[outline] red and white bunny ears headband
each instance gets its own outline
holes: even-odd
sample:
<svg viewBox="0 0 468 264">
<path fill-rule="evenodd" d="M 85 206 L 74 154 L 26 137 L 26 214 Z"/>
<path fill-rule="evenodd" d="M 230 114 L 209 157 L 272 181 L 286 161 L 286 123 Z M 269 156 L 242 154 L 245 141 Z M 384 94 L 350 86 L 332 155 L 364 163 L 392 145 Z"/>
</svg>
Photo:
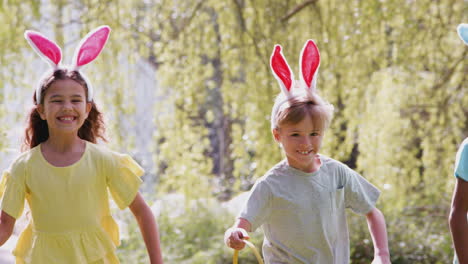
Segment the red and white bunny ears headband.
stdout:
<svg viewBox="0 0 468 264">
<path fill-rule="evenodd" d="M 82 39 L 75 51 L 71 68 L 71 70 L 78 71 L 83 66 L 95 60 L 101 52 L 107 41 L 111 30 L 109 26 L 100 26 L 89 33 Z M 38 32 L 27 30 L 24 34 L 26 39 L 31 46 L 42 59 L 49 63 L 54 71 L 65 67 L 60 65 L 62 58 L 62 52 L 59 46 L 54 42 L 50 40 Z M 83 74 L 79 72 L 86 81 L 88 88 L 88 96 L 87 101 L 90 102 L 93 98 L 93 90 L 92 86 Z M 41 87 L 40 82 L 36 88 L 36 101 L 39 105 L 41 101 Z"/>
<path fill-rule="evenodd" d="M 316 81 L 316 77 L 320 63 L 320 55 L 317 47 L 312 40 L 307 40 L 301 52 L 299 60 L 300 72 L 300 85 L 305 91 L 309 98 L 313 99 L 315 91 Z M 270 66 L 274 75 L 280 86 L 282 92 L 288 100 L 293 98 L 293 88 L 296 86 L 295 83 L 294 75 L 291 70 L 281 51 L 282 47 L 279 45 L 275 45 L 270 61 Z"/>
</svg>

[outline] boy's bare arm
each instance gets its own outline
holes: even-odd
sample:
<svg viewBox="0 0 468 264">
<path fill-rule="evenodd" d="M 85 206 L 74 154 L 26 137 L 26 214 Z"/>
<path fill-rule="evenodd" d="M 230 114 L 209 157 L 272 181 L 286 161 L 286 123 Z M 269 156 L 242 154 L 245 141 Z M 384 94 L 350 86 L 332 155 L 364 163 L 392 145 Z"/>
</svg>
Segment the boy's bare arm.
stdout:
<svg viewBox="0 0 468 264">
<path fill-rule="evenodd" d="M 9 238 L 12 234 L 16 219 L 8 214 L 6 212 L 2 211 L 0 217 L 0 246 L 4 244 Z"/>
<path fill-rule="evenodd" d="M 383 215 L 379 209 L 375 208 L 370 211 L 370 212 L 366 214 L 369 230 L 373 241 L 374 249 L 374 259 L 373 264 L 382 263 L 390 263 L 390 256 L 388 247 L 388 243 L 385 219 Z"/>
<path fill-rule="evenodd" d="M 224 238 L 225 244 L 230 247 L 237 250 L 240 250 L 244 248 L 245 244 L 243 241 L 244 239 L 248 239 L 250 238 L 247 232 L 251 232 L 251 223 L 247 220 L 243 218 L 238 218 L 233 226 L 227 230 L 226 230 Z"/>
<path fill-rule="evenodd" d="M 461 179 L 457 178 L 457 180 L 452 200 L 452 204 L 449 219 L 449 224 L 456 253 L 458 257 L 460 263 L 468 263 L 468 223 L 467 219 L 468 205 L 468 182 Z"/>
</svg>

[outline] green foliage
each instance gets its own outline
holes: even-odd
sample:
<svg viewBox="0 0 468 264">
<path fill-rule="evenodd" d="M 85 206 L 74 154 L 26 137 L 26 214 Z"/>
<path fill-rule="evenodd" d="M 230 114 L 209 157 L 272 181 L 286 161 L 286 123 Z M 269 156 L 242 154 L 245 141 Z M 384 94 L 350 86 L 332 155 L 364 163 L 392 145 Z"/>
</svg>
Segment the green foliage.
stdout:
<svg viewBox="0 0 468 264">
<path fill-rule="evenodd" d="M 223 242 L 223 235 L 233 217 L 226 212 L 228 211 L 217 209 L 213 201 L 207 202 L 199 201 L 186 207 L 185 212 L 180 216 L 172 219 L 168 216 L 168 212 L 163 212 L 160 216 L 162 244 L 165 245 L 165 258 L 171 263 L 205 263 L 209 260 L 217 260 L 210 263 L 226 263 L 226 261 L 219 262 L 223 257 L 223 250 L 225 246 Z M 195 219 L 197 224 L 193 225 Z"/>
<path fill-rule="evenodd" d="M 164 261 L 168 263 L 197 264 L 207 263 L 212 264 L 223 264 L 228 263 L 232 260 L 233 250 L 228 248 L 224 243 L 224 233 L 234 221 L 234 216 L 222 207 L 220 203 L 213 199 L 202 199 L 198 200 L 194 200 L 185 205 L 181 204 L 175 207 L 170 206 L 164 207 L 157 219 L 160 233 Z M 134 219 L 127 219 L 126 222 L 130 223 L 128 227 L 129 236 L 118 249 L 118 254 L 122 263 L 147 263 L 144 249 L 145 247 Z M 255 255 L 247 248 L 241 252 L 239 258 L 242 264 L 256 263 Z M 257 232 L 252 234 L 251 240 L 260 251 L 261 248 L 262 234 Z"/>
<path fill-rule="evenodd" d="M 220 264 L 231 263 L 233 251 L 223 244 L 223 234 L 233 221 L 234 217 L 214 199 L 202 199 L 197 201 L 191 201 L 184 205 L 171 204 L 163 209 L 157 219 L 160 233 L 164 259 L 168 263 L 205 263 Z M 447 204 L 440 206 L 406 208 L 398 212 L 385 214 L 387 224 L 389 245 L 392 263 L 396 264 L 427 263 L 450 263 L 453 256 L 453 250 L 449 242 L 451 238 L 447 230 L 447 220 L 444 213 L 447 209 Z M 356 264 L 370 263 L 373 258 L 373 246 L 366 222 L 365 217 L 348 212 L 348 222 L 350 237 L 351 263 Z M 127 225 L 128 237 L 124 238 L 118 250 L 118 254 L 122 263 L 147 263 L 146 251 L 139 230 L 133 217 L 127 214 L 124 221 Z M 240 251 L 239 262 L 257 264 L 255 257 L 249 248 Z M 260 251 L 263 238 L 262 231 L 251 233 L 251 240 Z"/>
<path fill-rule="evenodd" d="M 117 250 L 117 254 L 121 263 L 133 263 L 138 264 L 149 263 L 149 259 L 147 253 L 146 248 L 143 241 L 141 233 L 139 231 L 137 223 L 134 219 L 126 219 L 127 226 L 129 235 L 126 239 L 122 239 L 120 245 Z"/>
<path fill-rule="evenodd" d="M 19 65 L 22 60 L 18 58 L 18 54 L 21 50 L 23 45 L 17 43 L 23 43 L 23 33 L 38 15 L 39 3 L 36 1 L 16 1 L 0 1 L 0 60 L 2 69 L 0 72 L 0 119 L 7 118 L 7 115 L 13 115 L 9 122 L 2 122 L 0 129 L 0 150 L 10 147 L 9 145 L 7 132 L 11 130 L 11 120 L 15 120 L 16 114 L 8 108 L 7 103 L 13 96 L 7 92 L 6 86 L 21 85 L 21 80 L 17 76 L 23 76 L 26 68 Z"/>
<path fill-rule="evenodd" d="M 453 256 L 453 249 L 448 241 L 452 241 L 450 235 L 446 232 L 447 226 L 447 222 L 446 217 L 435 210 L 424 210 L 424 208 L 415 208 L 413 209 L 407 209 L 394 214 L 389 214 L 385 215 L 386 219 L 391 260 L 392 264 L 405 264 L 418 263 L 425 264 L 434 263 L 438 264 L 447 263 L 451 263 Z M 351 263 L 356 264 L 360 264 L 369 263 L 373 258 L 373 247 L 371 238 L 366 224 L 365 217 L 349 213 L 348 220 L 350 228 Z"/>
<path fill-rule="evenodd" d="M 65 47 L 68 62 L 79 35 L 100 24 L 109 24 L 113 29 L 111 39 L 100 59 L 86 74 L 92 79 L 107 122 L 112 148 L 134 151 L 137 134 L 124 124 L 140 122 L 132 117 L 136 108 L 134 84 L 128 77 L 140 70 L 136 65 L 140 58 L 153 67 L 158 84 L 158 100 L 148 112 L 155 115 L 154 141 L 148 143 L 154 155 L 159 185 L 149 187 L 159 193 L 184 193 L 187 197 L 226 200 L 242 190 L 249 189 L 255 180 L 281 159 L 281 154 L 271 136 L 269 118 L 273 100 L 279 90 L 269 68 L 269 58 L 274 44 L 279 43 L 284 46 L 284 53 L 297 77 L 299 52 L 305 40 L 311 38 L 317 42 L 322 58 L 318 79 L 318 90 L 336 109 L 331 127 L 325 136 L 322 153 L 345 162 L 383 190 L 379 206 L 388 218 L 391 245 L 394 263 L 434 263 L 450 261 L 450 238 L 442 215 L 435 216 L 426 209 L 447 211 L 453 186 L 452 172 L 456 147 L 468 134 L 467 58 L 468 50 L 456 36 L 455 25 L 467 20 L 465 0 L 430 1 L 385 0 L 316 1 L 234 0 L 230 1 L 200 0 L 99 1 L 95 0 L 67 1 L 55 0 L 41 6 L 41 1 L 0 1 L 0 58 L 2 69 L 0 76 L 0 118 L 3 122 L 0 132 L 0 139 L 4 139 L 12 121 L 23 122 L 25 113 L 16 113 L 4 103 L 17 98 L 31 98 L 33 81 L 37 78 L 30 52 L 24 53 L 26 44 L 22 35 L 26 28 L 40 29 L 45 26 L 57 34 L 57 41 Z M 201 241 L 192 249 L 196 236 L 220 236 L 228 220 L 215 220 L 188 210 L 192 217 L 172 219 L 161 216 L 163 233 L 178 243 L 176 248 L 165 249 L 182 262 L 189 261 L 186 251 L 204 258 L 229 260 L 219 244 Z M 138 236 L 131 232 L 129 240 L 123 244 L 124 255 L 133 264 L 131 256 L 143 262 L 145 254 Z M 365 228 L 352 239 L 353 262 L 359 263 L 359 256 L 368 256 L 370 244 L 360 243 L 367 237 Z M 424 236 L 426 228 L 441 230 L 428 240 Z M 204 210 L 207 215 L 219 216 L 207 206 Z M 14 87 L 18 94 L 5 92 L 7 86 Z M 199 221 L 217 231 L 200 228 Z M 0 149 L 8 147 L 6 140 L 0 140 Z M 412 216 L 398 219 L 410 210 Z M 195 224 L 184 219 L 197 219 Z"/>
<path fill-rule="evenodd" d="M 391 185 L 390 204 L 403 207 L 407 202 L 398 198 L 402 195 L 419 196 L 413 202 L 427 201 L 451 189 L 442 175 L 449 175 L 452 168 L 454 152 L 457 144 L 466 134 L 466 97 L 462 91 L 466 85 L 466 68 L 461 65 L 466 52 L 455 35 L 454 24 L 462 19 L 462 0 L 436 4 L 430 1 L 410 2 L 395 0 L 391 1 L 351 1 L 346 6 L 337 1 L 312 1 L 302 9 L 296 9 L 303 1 L 278 2 L 266 1 L 206 1 L 174 6 L 162 0 L 153 6 L 161 8 L 158 18 L 168 18 L 171 26 L 167 37 L 161 32 L 168 24 L 133 21 L 128 24 L 140 23 L 147 36 L 156 30 L 160 35 L 146 53 L 158 55 L 161 64 L 158 68 L 164 91 L 171 96 L 162 105 L 175 105 L 172 113 L 157 122 L 161 130 L 156 137 L 161 144 L 156 162 L 161 164 L 161 189 L 187 191 L 186 186 L 199 180 L 206 183 L 213 182 L 212 193 L 222 199 L 250 186 L 253 180 L 282 158 L 271 137 L 268 120 L 273 99 L 279 90 L 270 72 L 268 61 L 273 44 L 280 43 L 284 46 L 284 52 L 297 76 L 296 62 L 303 43 L 308 38 L 315 38 L 321 51 L 322 59 L 318 82 L 320 92 L 337 108 L 331 129 L 326 137 L 323 149 L 324 153 L 347 163 L 381 187 Z M 185 173 L 190 164 L 202 165 L 193 167 L 197 172 L 190 175 Z M 437 184 L 428 185 L 428 180 L 437 178 Z M 441 11 L 451 16 L 437 16 Z M 393 137 L 403 135 L 396 143 Z M 384 123 L 386 130 L 380 129 Z"/>
</svg>

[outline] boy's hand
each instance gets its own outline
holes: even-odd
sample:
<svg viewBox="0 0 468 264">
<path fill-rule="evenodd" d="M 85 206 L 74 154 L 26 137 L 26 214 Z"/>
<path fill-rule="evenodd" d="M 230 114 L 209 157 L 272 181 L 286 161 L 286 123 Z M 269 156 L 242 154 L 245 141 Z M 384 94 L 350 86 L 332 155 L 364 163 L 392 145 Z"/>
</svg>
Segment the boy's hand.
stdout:
<svg viewBox="0 0 468 264">
<path fill-rule="evenodd" d="M 391 264 L 391 262 L 388 256 L 376 256 L 373 261 L 372 264 Z"/>
<path fill-rule="evenodd" d="M 240 250 L 244 248 L 245 246 L 244 239 L 248 239 L 250 238 L 247 232 L 247 231 L 242 228 L 229 228 L 225 233 L 224 239 L 225 243 L 227 246 L 236 250 Z"/>
</svg>

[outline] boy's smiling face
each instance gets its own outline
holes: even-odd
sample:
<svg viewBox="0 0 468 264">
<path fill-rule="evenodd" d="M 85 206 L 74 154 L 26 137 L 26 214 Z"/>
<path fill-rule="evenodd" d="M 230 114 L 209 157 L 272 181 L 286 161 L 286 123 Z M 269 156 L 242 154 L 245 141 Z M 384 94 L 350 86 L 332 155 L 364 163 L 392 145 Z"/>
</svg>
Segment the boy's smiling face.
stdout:
<svg viewBox="0 0 468 264">
<path fill-rule="evenodd" d="M 272 130 L 273 134 L 276 141 L 280 143 L 285 152 L 288 163 L 290 166 L 305 172 L 312 172 L 317 170 L 320 164 L 317 154 L 321 145 L 323 137 L 323 131 L 315 129 L 312 120 L 306 117 L 303 120 L 296 124 L 285 124 L 280 126 L 282 127 Z"/>
</svg>

